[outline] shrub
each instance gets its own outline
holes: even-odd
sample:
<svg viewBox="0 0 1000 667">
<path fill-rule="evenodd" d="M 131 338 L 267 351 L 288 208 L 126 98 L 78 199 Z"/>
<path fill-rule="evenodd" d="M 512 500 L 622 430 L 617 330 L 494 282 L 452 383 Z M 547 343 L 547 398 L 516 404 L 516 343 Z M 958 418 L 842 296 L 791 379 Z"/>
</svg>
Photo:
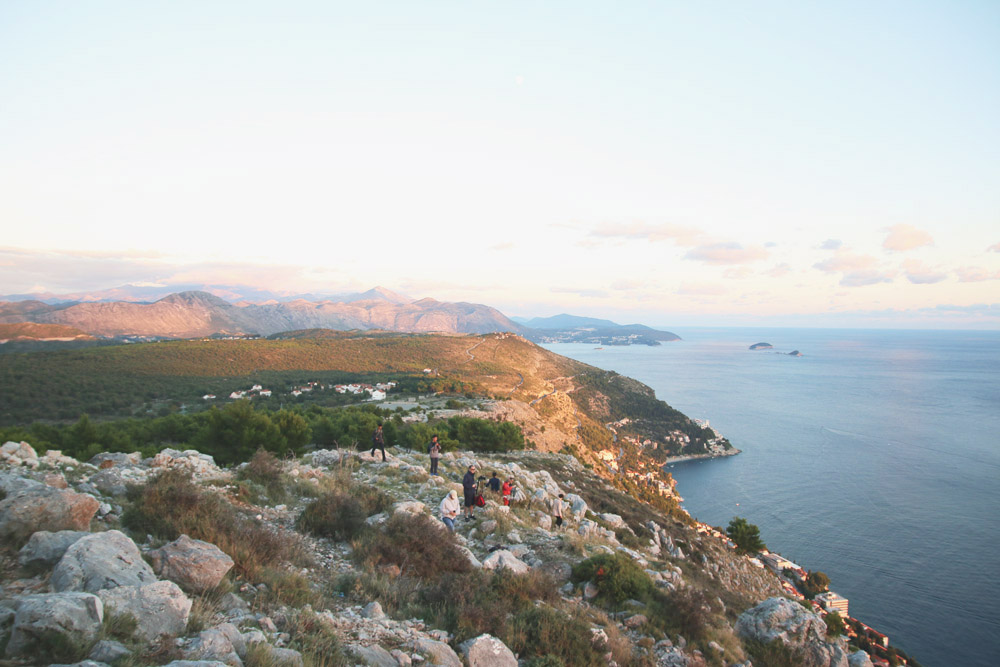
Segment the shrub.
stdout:
<svg viewBox="0 0 1000 667">
<path fill-rule="evenodd" d="M 710 603 L 702 591 L 692 588 L 685 588 L 667 593 L 655 591 L 649 606 L 649 617 L 653 626 L 668 634 L 680 634 L 692 641 L 705 639 L 712 624 L 714 617 Z"/>
<path fill-rule="evenodd" d="M 287 497 L 287 478 L 280 462 L 272 453 L 260 447 L 247 465 L 240 470 L 236 478 L 252 482 L 261 487 L 266 493 L 269 500 L 276 503 L 283 502 Z"/>
<path fill-rule="evenodd" d="M 122 524 L 127 528 L 141 534 L 150 534 L 166 540 L 174 540 L 182 534 L 214 544 L 231 557 L 237 574 L 253 579 L 262 567 L 278 565 L 285 562 L 304 562 L 305 558 L 300 539 L 292 533 L 263 525 L 241 514 L 219 494 L 203 490 L 194 483 L 189 474 L 179 470 L 168 470 L 161 473 L 144 486 L 131 486 L 128 493 L 131 504 L 122 515 Z"/>
<path fill-rule="evenodd" d="M 403 575 L 429 579 L 435 579 L 445 574 L 468 572 L 473 568 L 466 556 L 459 550 L 456 537 L 447 531 L 441 523 L 425 515 L 412 515 L 405 513 L 396 513 L 381 526 L 363 532 L 353 545 L 356 560 L 371 569 L 388 564 L 396 565 L 400 568 Z"/>
<path fill-rule="evenodd" d="M 619 553 L 598 555 L 576 564 L 573 568 L 572 577 L 574 582 L 592 581 L 598 589 L 598 599 L 606 603 L 619 604 L 630 598 L 642 599 L 647 596 L 652 588 L 652 581 L 639 565 L 626 555 Z"/>
<path fill-rule="evenodd" d="M 592 646 L 590 626 L 579 619 L 547 606 L 541 606 L 528 609 L 516 615 L 511 622 L 511 631 L 505 642 L 511 650 L 520 655 L 561 659 L 564 664 L 583 667 L 598 667 L 606 664 L 602 655 Z"/>
<path fill-rule="evenodd" d="M 297 527 L 318 536 L 329 537 L 340 540 L 350 540 L 357 536 L 365 525 L 365 521 L 368 516 L 386 510 L 391 504 L 391 498 L 375 487 L 364 485 L 350 485 L 347 489 L 339 488 L 323 494 L 305 508 L 297 520 Z"/>
<path fill-rule="evenodd" d="M 503 570 L 492 574 L 481 570 L 473 570 L 467 573 L 443 578 L 438 582 L 422 591 L 419 601 L 426 607 L 414 611 L 453 633 L 459 642 L 485 632 L 504 639 L 510 635 L 510 619 L 516 614 L 533 607 L 536 601 L 553 602 L 559 598 L 555 582 L 545 574 L 534 570 L 521 574 L 516 574 Z"/>
</svg>

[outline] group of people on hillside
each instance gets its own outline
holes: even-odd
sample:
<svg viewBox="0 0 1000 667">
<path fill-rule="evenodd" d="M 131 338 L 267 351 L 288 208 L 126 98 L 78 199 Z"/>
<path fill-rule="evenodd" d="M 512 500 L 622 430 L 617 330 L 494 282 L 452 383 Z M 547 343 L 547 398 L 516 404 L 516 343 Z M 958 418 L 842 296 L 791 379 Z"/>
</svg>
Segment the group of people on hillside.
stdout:
<svg viewBox="0 0 1000 667">
<path fill-rule="evenodd" d="M 466 521 L 474 521 L 474 508 L 485 504 L 480 491 L 480 484 L 486 480 L 486 486 L 494 493 L 500 493 L 504 506 L 509 506 L 512 498 L 517 491 L 513 478 L 509 478 L 501 484 L 500 480 L 495 471 L 488 480 L 484 477 L 476 478 L 477 468 L 474 464 L 469 466 L 462 480 L 464 501 L 460 503 L 457 491 L 453 489 L 441 501 L 439 510 L 442 521 L 453 532 L 460 513 L 464 514 Z M 563 525 L 565 508 L 564 493 L 547 500 L 547 506 L 557 529 Z"/>
<path fill-rule="evenodd" d="M 510 506 L 511 500 L 521 495 L 512 476 L 502 481 L 494 471 L 490 478 L 476 477 L 477 469 L 474 464 L 469 466 L 462 480 L 464 500 L 460 503 L 457 490 L 451 490 L 440 503 L 439 511 L 442 520 L 450 531 L 454 531 L 460 513 L 464 513 L 466 521 L 474 521 L 474 509 L 478 504 L 485 505 L 480 488 L 483 481 L 490 491 L 500 495 L 503 506 Z M 563 513 L 565 509 L 564 493 L 547 500 L 547 507 L 556 527 L 562 527 L 564 520 Z M 437 475 L 442 449 L 438 436 L 434 435 L 428 446 L 428 452 L 430 459 L 430 475 Z M 373 458 L 377 450 L 381 450 L 382 460 L 386 462 L 385 439 L 381 422 L 373 434 L 372 439 L 373 445 L 370 453 Z"/>
</svg>

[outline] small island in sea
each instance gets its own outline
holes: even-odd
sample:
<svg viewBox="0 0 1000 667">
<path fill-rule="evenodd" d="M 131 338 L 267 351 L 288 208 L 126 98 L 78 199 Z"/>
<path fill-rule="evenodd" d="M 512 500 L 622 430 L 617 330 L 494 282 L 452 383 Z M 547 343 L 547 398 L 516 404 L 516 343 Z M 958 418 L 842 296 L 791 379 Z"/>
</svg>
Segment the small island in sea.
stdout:
<svg viewBox="0 0 1000 667">
<path fill-rule="evenodd" d="M 773 345 L 769 343 L 765 342 L 759 342 L 750 346 L 748 350 L 756 350 L 773 349 Z"/>
</svg>

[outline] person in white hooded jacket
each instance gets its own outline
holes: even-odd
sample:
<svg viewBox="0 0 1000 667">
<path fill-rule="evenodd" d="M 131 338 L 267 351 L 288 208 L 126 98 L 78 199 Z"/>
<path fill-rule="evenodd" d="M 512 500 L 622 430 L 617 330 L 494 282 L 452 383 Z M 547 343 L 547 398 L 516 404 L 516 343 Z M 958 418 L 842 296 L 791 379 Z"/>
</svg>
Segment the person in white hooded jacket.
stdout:
<svg viewBox="0 0 1000 667">
<path fill-rule="evenodd" d="M 454 532 L 455 528 L 455 521 L 461 509 L 456 490 L 451 490 L 440 503 L 440 512 L 441 518 L 450 531 Z"/>
</svg>

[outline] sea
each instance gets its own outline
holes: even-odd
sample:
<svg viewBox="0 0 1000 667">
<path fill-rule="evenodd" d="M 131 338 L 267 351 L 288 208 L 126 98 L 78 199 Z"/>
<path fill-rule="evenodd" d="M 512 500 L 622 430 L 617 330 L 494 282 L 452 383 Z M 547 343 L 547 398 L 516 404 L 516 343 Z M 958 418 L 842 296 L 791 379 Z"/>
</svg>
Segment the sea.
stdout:
<svg viewBox="0 0 1000 667">
<path fill-rule="evenodd" d="M 677 463 L 670 467 L 687 511 L 700 520 L 723 528 L 736 515 L 757 525 L 768 548 L 810 570 L 826 572 L 833 590 L 849 599 L 850 615 L 875 628 L 926 667 L 1000 665 L 1000 332 L 971 331 L 702 328 L 673 330 L 683 339 L 653 347 L 552 344 L 544 346 L 559 354 L 637 379 L 655 389 L 657 397 L 693 418 L 704 418 L 743 452 L 731 458 Z M 773 350 L 748 350 L 759 341 L 773 344 Z M 803 356 L 782 354 L 797 349 Z"/>
</svg>

